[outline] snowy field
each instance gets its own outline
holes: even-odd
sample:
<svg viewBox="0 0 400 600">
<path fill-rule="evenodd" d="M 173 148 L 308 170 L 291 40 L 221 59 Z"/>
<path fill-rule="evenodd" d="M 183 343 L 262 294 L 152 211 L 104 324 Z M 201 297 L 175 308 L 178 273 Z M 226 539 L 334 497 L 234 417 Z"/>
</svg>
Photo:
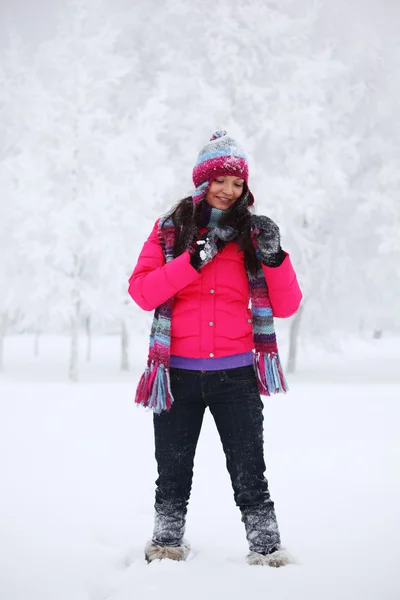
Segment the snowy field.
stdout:
<svg viewBox="0 0 400 600">
<path fill-rule="evenodd" d="M 0 600 L 171 600 L 188 598 L 192 600 L 262 598 L 274 600 L 400 600 L 400 340 L 352 343 L 344 354 L 308 353 L 301 358 L 298 375 L 290 378 L 290 394 L 265 401 L 265 440 L 269 479 L 284 542 L 298 563 L 282 569 L 246 566 L 244 559 L 247 551 L 243 525 L 234 502 L 220 444 L 209 413 L 206 417 L 196 459 L 194 484 L 188 519 L 187 536 L 194 550 L 186 563 L 163 562 L 146 565 L 142 549 L 151 532 L 155 472 L 151 415 L 131 402 L 138 373 L 118 375 L 117 341 L 108 337 L 94 343 L 91 366 L 84 366 L 81 384 L 65 383 L 67 347 L 63 340 L 43 339 L 40 358 L 32 358 L 32 341 L 13 338 L 6 340 L 5 373 L 0 376 Z"/>
</svg>

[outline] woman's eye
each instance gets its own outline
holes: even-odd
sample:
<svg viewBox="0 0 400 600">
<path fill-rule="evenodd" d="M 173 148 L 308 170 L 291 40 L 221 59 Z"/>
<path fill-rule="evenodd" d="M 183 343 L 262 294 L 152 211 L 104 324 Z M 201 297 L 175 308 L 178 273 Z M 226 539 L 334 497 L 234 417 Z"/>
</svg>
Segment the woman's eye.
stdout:
<svg viewBox="0 0 400 600">
<path fill-rule="evenodd" d="M 224 183 L 224 180 L 215 179 L 214 181 L 217 183 Z"/>
<path fill-rule="evenodd" d="M 243 183 L 235 183 L 236 186 L 242 188 L 243 188 Z"/>
</svg>

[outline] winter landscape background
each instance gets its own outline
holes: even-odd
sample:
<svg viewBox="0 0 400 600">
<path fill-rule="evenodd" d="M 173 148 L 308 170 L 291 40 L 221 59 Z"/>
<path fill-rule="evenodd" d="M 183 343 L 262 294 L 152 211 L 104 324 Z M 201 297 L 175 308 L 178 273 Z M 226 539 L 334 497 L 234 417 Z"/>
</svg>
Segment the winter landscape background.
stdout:
<svg viewBox="0 0 400 600">
<path fill-rule="evenodd" d="M 0 597 L 5 600 L 85 600 L 145 598 L 270 596 L 274 598 L 399 600 L 398 542 L 400 531 L 399 431 L 400 367 L 400 129 L 397 106 L 400 95 L 400 5 L 394 0 L 347 1 L 179 0 L 36 0 L 3 0 L 0 6 L 0 444 Z M 224 127 L 244 145 L 250 157 L 250 183 L 258 213 L 270 215 L 280 226 L 284 248 L 291 254 L 304 294 L 302 309 L 295 317 L 277 323 L 281 353 L 290 366 L 290 395 L 265 401 L 268 474 L 285 542 L 298 563 L 280 571 L 246 567 L 244 532 L 233 499 L 217 434 L 208 418 L 201 436 L 187 531 L 194 551 L 187 564 L 144 564 L 142 548 L 151 531 L 155 472 L 150 415 L 132 406 L 134 388 L 145 363 L 150 315 L 139 310 L 127 296 L 127 281 L 155 218 L 192 189 L 191 172 L 197 153 L 217 127 Z"/>
</svg>

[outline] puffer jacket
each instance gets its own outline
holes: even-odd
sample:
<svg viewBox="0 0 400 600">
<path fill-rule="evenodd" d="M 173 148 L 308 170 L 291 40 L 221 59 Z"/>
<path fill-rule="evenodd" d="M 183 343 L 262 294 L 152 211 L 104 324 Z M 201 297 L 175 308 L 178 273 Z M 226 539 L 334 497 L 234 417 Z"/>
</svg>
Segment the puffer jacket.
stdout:
<svg viewBox="0 0 400 600">
<path fill-rule="evenodd" d="M 188 250 L 167 264 L 157 237 L 158 221 L 157 221 L 141 252 L 136 266 L 129 280 L 129 294 L 142 310 L 152 311 L 171 297 L 175 297 L 171 325 L 171 354 L 191 358 L 203 358 L 228 356 L 250 351 L 254 348 L 252 332 L 251 312 L 249 308 L 250 293 L 247 275 L 244 265 L 244 255 L 235 241 L 228 243 L 221 252 L 198 272 L 190 265 L 190 255 Z M 282 264 L 275 268 L 263 266 L 274 317 L 286 318 L 294 314 L 298 309 L 302 294 L 288 253 Z"/>
</svg>

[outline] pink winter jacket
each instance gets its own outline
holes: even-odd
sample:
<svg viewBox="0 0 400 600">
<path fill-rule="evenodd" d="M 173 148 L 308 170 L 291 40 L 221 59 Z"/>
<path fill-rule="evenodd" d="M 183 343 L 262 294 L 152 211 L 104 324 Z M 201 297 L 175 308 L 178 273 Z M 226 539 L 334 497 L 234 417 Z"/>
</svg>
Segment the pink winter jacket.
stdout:
<svg viewBox="0 0 400 600">
<path fill-rule="evenodd" d="M 254 348 L 252 332 L 251 312 L 249 308 L 250 293 L 247 275 L 244 265 L 244 255 L 236 242 L 231 242 L 209 263 L 198 272 L 190 264 L 188 251 L 179 256 L 166 264 L 157 236 L 158 220 L 140 254 L 137 264 L 129 281 L 129 294 L 142 309 L 152 311 L 171 297 L 175 296 L 171 327 L 171 354 L 191 358 L 203 358 L 228 356 L 250 351 Z M 302 296 L 288 253 L 282 264 L 274 268 L 263 266 L 274 316 L 283 318 L 292 316 L 298 309 Z"/>
</svg>

